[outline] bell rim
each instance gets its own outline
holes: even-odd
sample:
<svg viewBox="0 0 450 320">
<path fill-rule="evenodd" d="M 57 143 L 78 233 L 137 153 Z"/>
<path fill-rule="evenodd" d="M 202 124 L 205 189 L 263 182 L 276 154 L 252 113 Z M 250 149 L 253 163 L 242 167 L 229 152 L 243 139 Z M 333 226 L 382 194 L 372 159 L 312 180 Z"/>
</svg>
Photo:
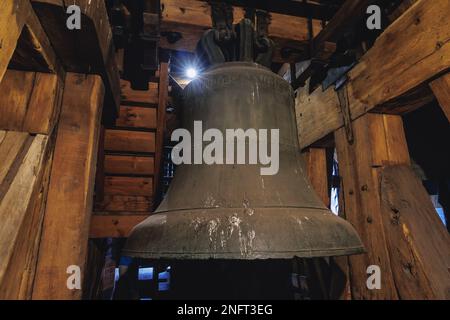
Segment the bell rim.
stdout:
<svg viewBox="0 0 450 320">
<path fill-rule="evenodd" d="M 330 210 L 325 208 L 285 207 L 253 208 L 250 216 L 248 208 L 215 208 L 204 208 L 200 210 L 172 210 L 156 213 L 134 227 L 122 252 L 124 256 L 147 259 L 201 260 L 210 259 L 243 260 L 268 259 L 290 259 L 296 256 L 306 258 L 334 256 L 347 256 L 366 252 L 359 236 L 351 224 L 346 220 L 333 214 Z M 234 236 L 227 237 L 225 247 L 217 247 L 223 240 L 220 236 L 220 231 L 225 230 L 231 226 L 231 218 L 237 217 L 242 223 L 242 229 L 236 229 Z M 238 231 L 245 235 L 250 231 L 255 232 L 254 245 L 244 248 L 244 254 L 242 248 L 232 241 L 242 241 L 235 238 Z M 204 246 L 211 238 L 210 226 L 213 220 L 219 226 L 213 235 L 214 241 L 208 243 L 209 247 Z M 269 243 L 264 241 L 257 243 L 259 236 L 263 239 L 272 238 Z M 282 227 L 287 227 L 288 231 L 284 233 L 277 232 Z M 193 244 L 191 239 L 196 237 L 201 240 L 197 243 Z M 329 226 L 327 232 L 323 231 L 322 226 Z M 316 238 L 307 238 L 311 234 L 317 234 Z M 170 245 L 165 243 L 169 239 L 174 242 Z M 293 244 L 290 248 L 286 243 Z M 144 236 L 150 234 L 150 239 Z"/>
</svg>

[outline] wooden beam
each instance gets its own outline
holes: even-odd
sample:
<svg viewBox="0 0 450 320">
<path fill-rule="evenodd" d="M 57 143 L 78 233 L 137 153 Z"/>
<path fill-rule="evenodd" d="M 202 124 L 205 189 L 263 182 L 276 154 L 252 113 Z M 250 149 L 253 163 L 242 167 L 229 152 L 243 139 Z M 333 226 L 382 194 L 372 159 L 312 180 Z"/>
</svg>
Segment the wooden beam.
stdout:
<svg viewBox="0 0 450 320">
<path fill-rule="evenodd" d="M 37 134 L 50 134 L 56 124 L 60 112 L 60 108 L 64 84 L 58 76 L 54 74 L 7 70 L 3 80 L 0 84 L 0 106 L 2 110 L 2 116 L 0 119 L 0 129 L 9 130 L 22 131 Z"/>
<path fill-rule="evenodd" d="M 1 1 L 0 4 L 0 75 L 0 81 L 2 80 L 14 51 L 23 28 L 31 12 L 29 10 L 29 0 L 15 0 L 13 1 Z"/>
<path fill-rule="evenodd" d="M 399 296 L 402 300 L 418 300 L 431 299 L 450 300 L 450 275 L 448 268 L 450 264 L 450 235 L 439 218 L 421 181 L 410 167 L 404 166 L 387 166 L 380 172 L 380 181 L 381 199 L 383 211 L 383 221 L 390 257 L 391 267 Z"/>
<path fill-rule="evenodd" d="M 163 39 L 161 43 L 162 46 L 168 45 L 169 49 L 185 51 L 194 51 L 197 44 L 201 36 L 206 30 L 211 28 L 210 6 L 207 2 L 196 0 L 162 0 L 161 5 L 162 11 L 161 32 L 178 32 L 182 35 L 182 39 L 172 44 Z M 290 42 L 290 46 L 296 47 L 302 49 L 306 48 L 309 37 L 308 28 L 308 18 L 298 17 L 275 13 L 272 13 L 272 19 L 269 28 L 269 36 L 274 40 L 278 50 L 287 45 L 286 42 Z M 244 16 L 244 9 L 240 7 L 234 7 L 234 23 L 238 23 Z M 313 20 L 313 36 L 319 33 L 322 27 L 320 20 Z M 278 51 L 275 56 L 281 56 Z"/>
<path fill-rule="evenodd" d="M 447 74 L 441 77 L 430 83 L 431 88 L 448 120 L 450 121 L 450 73 Z"/>
<path fill-rule="evenodd" d="M 83 273 L 86 261 L 88 236 L 90 219 L 93 203 L 93 195 L 99 133 L 104 91 L 103 83 L 99 76 L 87 76 L 79 74 L 68 73 L 66 79 L 62 110 L 58 130 L 43 230 L 33 294 L 33 299 L 80 299 L 82 295 L 82 290 L 70 290 L 66 285 L 68 275 L 65 270 L 72 265 L 79 266 Z"/>
<path fill-rule="evenodd" d="M 101 215 L 97 214 L 92 216 L 89 238 L 124 238 L 128 237 L 134 227 L 139 223 L 146 219 L 149 215 Z"/>
<path fill-rule="evenodd" d="M 358 65 L 348 73 L 348 82 L 346 87 L 350 110 L 351 119 L 355 119 L 369 111 L 387 104 L 392 111 L 399 106 L 402 113 L 412 110 L 404 107 L 410 104 L 417 108 L 417 104 L 412 99 L 418 99 L 423 101 L 423 96 L 411 95 L 411 92 L 420 88 L 438 75 L 447 71 L 450 67 L 450 24 L 446 12 L 450 12 L 450 3 L 445 0 L 428 1 L 424 0 L 419 0 L 385 30 L 372 47 L 361 59 Z M 323 92 L 319 88 L 310 95 L 305 91 L 301 92 L 297 102 L 299 135 L 301 148 L 306 147 L 330 133 L 343 126 L 343 122 L 339 102 L 332 87 Z M 409 94 L 410 99 L 399 99 Z"/>
<path fill-rule="evenodd" d="M 26 298 L 29 292 L 29 284 L 32 283 L 35 266 L 33 257 L 37 252 L 36 244 L 39 240 L 41 222 L 43 215 L 42 206 L 45 202 L 45 179 L 49 177 L 45 173 L 51 160 L 51 145 L 49 137 L 44 135 L 32 136 L 28 134 L 10 131 L 0 131 L 0 217 L 2 221 L 0 225 L 0 276 L 0 299 L 11 299 Z"/>
<path fill-rule="evenodd" d="M 368 253 L 349 257 L 350 267 L 350 280 L 352 299 L 398 299 L 387 243 L 386 236 L 384 232 L 379 183 L 377 178 L 379 167 L 390 164 L 409 164 L 409 157 L 400 116 L 367 114 L 353 122 L 354 142 L 349 144 L 344 127 L 335 132 L 335 138 L 339 167 L 339 172 L 342 179 L 342 201 L 339 205 L 345 217 L 355 228 L 359 234 Z M 380 290 L 371 290 L 367 288 L 366 283 L 368 277 L 366 270 L 369 265 L 376 265 L 380 267 L 382 273 Z"/>
<path fill-rule="evenodd" d="M 32 5 L 57 55 L 66 71 L 80 73 L 101 75 L 105 86 L 105 118 L 109 121 L 118 114 L 120 102 L 120 88 L 118 67 L 115 58 L 115 52 L 112 35 L 106 8 L 104 1 L 79 0 L 70 1 L 71 3 L 79 6 L 82 13 L 81 30 L 69 30 L 66 26 L 67 15 L 66 11 L 67 1 L 63 0 L 31 0 Z"/>
</svg>

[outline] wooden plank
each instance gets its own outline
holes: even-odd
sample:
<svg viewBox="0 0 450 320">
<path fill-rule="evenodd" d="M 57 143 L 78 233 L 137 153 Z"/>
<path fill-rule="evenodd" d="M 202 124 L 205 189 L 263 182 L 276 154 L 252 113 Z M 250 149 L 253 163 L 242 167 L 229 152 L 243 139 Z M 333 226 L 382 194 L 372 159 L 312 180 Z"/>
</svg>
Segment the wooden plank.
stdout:
<svg viewBox="0 0 450 320">
<path fill-rule="evenodd" d="M 18 237 L 14 247 L 13 252 L 6 271 L 7 276 L 0 286 L 0 298 L 8 300 L 27 300 L 31 299 L 33 285 L 39 249 L 40 238 L 45 210 L 48 188 L 49 184 L 53 150 L 55 138 L 56 134 L 49 138 L 42 164 L 42 176 L 40 182 L 36 183 L 36 196 L 30 201 L 25 218 L 18 232 Z"/>
<path fill-rule="evenodd" d="M 101 75 L 105 85 L 105 116 L 111 118 L 117 114 L 120 104 L 120 91 L 119 74 L 115 58 L 115 53 L 112 35 L 105 3 L 104 1 L 79 0 L 74 0 L 69 4 L 74 4 L 80 7 L 82 14 L 82 26 L 81 30 L 69 30 L 66 26 L 66 22 L 68 15 L 66 13 L 67 2 L 63 0 L 31 0 L 33 8 L 41 22 L 42 26 L 65 70 L 72 72 L 95 74 Z"/>
<path fill-rule="evenodd" d="M 97 202 L 95 205 L 95 211 L 98 212 L 151 212 L 153 209 L 153 201 L 152 197 L 146 196 L 135 196 L 113 195 L 105 195 L 105 196 L 102 202 Z"/>
<path fill-rule="evenodd" d="M 16 0 L 12 1 L 0 1 L 0 44 L 1 42 L 0 51 L 0 82 L 1 82 L 5 73 L 11 58 L 14 52 L 19 38 L 23 28 L 31 12 L 28 10 L 29 4 L 28 0 Z"/>
<path fill-rule="evenodd" d="M 327 162 L 326 159 L 326 148 L 307 148 L 303 153 L 305 157 L 306 167 L 306 171 L 312 185 L 315 191 L 319 196 L 319 197 L 328 208 L 330 205 L 330 198 L 328 186 Z"/>
<path fill-rule="evenodd" d="M 115 195 L 138 196 L 153 196 L 153 178 L 149 177 L 126 177 L 110 176 L 106 176 L 104 185 L 105 187 L 104 191 L 106 195 Z"/>
<path fill-rule="evenodd" d="M 149 108 L 121 105 L 119 116 L 116 120 L 116 125 L 119 127 L 132 127 L 137 128 L 156 129 L 157 125 L 157 112 L 156 108 Z"/>
<path fill-rule="evenodd" d="M 329 129 L 343 126 L 343 121 L 340 109 L 338 97 L 334 90 L 329 90 L 322 92 L 320 88 L 308 95 L 309 85 L 307 85 L 298 89 L 295 105 L 296 118 L 298 131 L 298 136 L 300 145 L 303 149 L 330 133 Z"/>
<path fill-rule="evenodd" d="M 131 175 L 154 175 L 154 158 L 152 157 L 129 156 L 113 155 L 105 155 L 105 173 L 108 174 Z"/>
<path fill-rule="evenodd" d="M 90 234 L 90 238 L 125 238 L 129 236 L 133 227 L 140 223 L 148 217 L 147 215 L 93 215 L 91 222 Z"/>
<path fill-rule="evenodd" d="M 62 110 L 58 130 L 46 210 L 33 293 L 33 299 L 80 299 L 82 295 L 82 290 L 69 290 L 66 285 L 68 275 L 66 271 L 68 266 L 75 265 L 80 267 L 83 273 L 86 261 L 88 236 L 90 219 L 93 203 L 93 196 L 99 132 L 104 91 L 103 83 L 100 77 L 69 73 L 66 79 Z"/>
<path fill-rule="evenodd" d="M 403 107 L 412 102 L 405 98 L 396 104 L 392 102 L 425 84 L 437 75 L 447 71 L 450 67 L 450 23 L 446 13 L 450 11 L 450 3 L 445 0 L 428 1 L 424 0 L 419 0 L 385 30 L 372 47 L 361 59 L 358 65 L 348 73 L 347 91 L 350 108 L 351 119 L 356 119 L 370 110 L 390 103 L 390 108 Z M 298 119 L 301 148 L 306 147 L 344 125 L 333 87 L 323 92 L 319 89 L 312 93 L 310 102 L 300 104 L 298 112 L 302 116 Z M 308 97 L 299 97 L 302 101 L 307 101 Z M 402 108 L 403 113 L 409 109 Z M 321 119 L 320 126 L 317 119 Z"/>
<path fill-rule="evenodd" d="M 390 264 L 390 258 L 383 226 L 377 171 L 381 162 L 392 160 L 388 156 L 394 152 L 386 152 L 388 147 L 394 149 L 398 146 L 386 145 L 386 136 L 390 133 L 384 130 L 383 115 L 367 114 L 353 122 L 354 143 L 348 143 L 344 127 L 335 132 L 336 149 L 338 154 L 339 170 L 342 180 L 342 188 L 341 192 L 343 202 L 339 205 L 345 210 L 344 216 L 357 230 L 368 253 L 349 257 L 350 269 L 350 284 L 353 299 L 397 299 L 398 297 Z M 377 265 L 382 269 L 381 290 L 369 290 L 366 285 L 367 275 L 366 270 L 369 265 Z M 373 128 L 379 128 L 381 122 L 382 134 L 375 133 Z M 380 159 L 383 154 L 385 159 Z M 378 121 L 378 125 L 372 123 Z M 401 142 L 406 145 L 406 141 Z"/>
<path fill-rule="evenodd" d="M 109 151 L 132 152 L 145 152 L 150 153 L 155 152 L 155 133 L 151 132 L 133 131 L 126 130 L 106 129 L 105 132 L 105 150 Z"/>
<path fill-rule="evenodd" d="M 164 138 L 166 123 L 166 112 L 168 97 L 169 75 L 169 70 L 168 63 L 164 62 L 160 64 L 159 100 L 158 105 L 157 123 L 156 140 L 155 163 L 155 177 L 154 181 L 155 199 L 157 201 L 159 201 L 160 183 L 160 179 L 163 163 L 164 142 Z"/>
<path fill-rule="evenodd" d="M 30 143 L 26 143 L 30 140 L 27 133 L 8 131 L 0 131 L 0 186 L 2 186 L 7 179 L 8 173 L 12 172 L 11 168 L 13 165 L 21 162 L 23 157 L 22 153 L 24 149 L 28 149 Z M 2 197 L 2 188 L 0 187 L 0 200 Z M 13 177 L 17 174 L 15 173 L 11 176 Z"/>
<path fill-rule="evenodd" d="M 50 134 L 56 123 L 60 110 L 63 89 L 64 85 L 57 75 L 22 71 L 8 70 L 5 74 L 3 81 L 0 84 L 0 90 L 3 94 L 0 97 L 0 105 L 3 111 L 0 121 L 0 129 L 22 131 L 37 134 Z"/>
<path fill-rule="evenodd" d="M 19 240 L 21 227 L 30 218 L 31 212 L 34 208 L 36 198 L 39 193 L 41 184 L 41 179 L 44 172 L 48 141 L 48 137 L 43 135 L 36 135 L 26 151 L 25 157 L 19 163 L 19 168 L 12 181 L 3 181 L 3 183 L 8 183 L 8 187 L 0 203 L 0 217 L 2 222 L 0 225 L 0 262 L 0 289 L 3 287 L 9 287 L 5 279 L 8 277 L 7 270 L 15 254 L 14 249 Z M 0 296 L 8 295 L 8 292 L 0 290 Z M 17 281 L 16 274 L 10 274 Z"/>
<path fill-rule="evenodd" d="M 149 90 L 143 91 L 145 90 L 133 90 L 129 81 L 124 80 L 120 80 L 121 94 L 121 98 L 122 104 L 131 105 L 142 105 L 146 106 L 157 105 L 159 97 L 158 94 L 158 83 L 149 82 Z"/>
<path fill-rule="evenodd" d="M 384 212 L 383 216 L 384 226 L 389 248 L 391 265 L 399 297 L 405 300 L 441 299 L 442 300 L 450 300 L 450 274 L 448 268 L 450 264 L 450 236 L 438 216 L 422 183 L 410 167 L 402 165 L 403 166 L 386 166 L 381 173 L 381 199 Z"/>
<path fill-rule="evenodd" d="M 450 73 L 447 74 L 437 79 L 430 83 L 431 88 L 437 99 L 444 113 L 449 121 L 450 121 Z"/>
</svg>

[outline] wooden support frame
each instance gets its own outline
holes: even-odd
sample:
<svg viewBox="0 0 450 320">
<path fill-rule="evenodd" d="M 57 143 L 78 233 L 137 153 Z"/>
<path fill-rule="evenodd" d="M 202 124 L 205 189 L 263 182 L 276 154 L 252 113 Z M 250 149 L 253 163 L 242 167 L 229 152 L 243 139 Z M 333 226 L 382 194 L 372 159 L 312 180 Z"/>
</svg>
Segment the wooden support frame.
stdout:
<svg viewBox="0 0 450 320">
<path fill-rule="evenodd" d="M 109 123 L 117 116 L 120 104 L 120 78 L 115 56 L 115 50 L 106 7 L 104 1 L 74 0 L 70 4 L 78 5 L 82 13 L 81 30 L 69 30 L 66 26 L 67 13 L 66 12 L 67 2 L 63 0 L 29 0 L 45 31 L 64 69 L 69 72 L 93 74 L 101 75 L 105 86 L 105 105 L 104 120 Z"/>
<path fill-rule="evenodd" d="M 381 34 L 371 49 L 363 56 L 358 64 L 348 74 L 348 80 L 345 88 L 350 108 L 351 121 L 371 110 L 381 110 L 386 113 L 404 114 L 424 105 L 433 99 L 430 91 L 427 87 L 428 82 L 440 74 L 448 71 L 450 67 L 450 23 L 446 13 L 450 11 L 450 3 L 445 0 L 428 1 L 424 0 L 419 0 Z M 342 127 L 344 124 L 337 95 L 332 87 L 323 92 L 319 88 L 309 95 L 307 88 L 302 88 L 297 99 L 298 116 L 297 118 L 301 147 L 305 148 L 329 134 Z"/>
<path fill-rule="evenodd" d="M 67 73 L 61 117 L 59 124 L 46 210 L 33 293 L 33 299 L 80 299 L 82 295 L 82 290 L 70 290 L 66 284 L 68 275 L 66 271 L 69 266 L 74 265 L 79 267 L 83 271 L 86 263 L 87 245 L 90 219 L 93 203 L 93 190 L 96 166 L 101 113 L 103 103 L 104 87 L 100 77 L 93 75 L 88 76 L 79 74 Z"/>
<path fill-rule="evenodd" d="M 353 121 L 354 143 L 348 143 L 344 127 L 335 132 L 335 141 L 338 154 L 339 168 L 342 179 L 342 201 L 339 206 L 343 208 L 346 219 L 351 222 L 359 233 L 368 253 L 350 257 L 351 290 L 353 299 L 448 299 L 450 284 L 450 275 L 446 272 L 450 258 L 450 237 L 440 221 L 422 184 L 409 167 L 410 161 L 401 117 L 396 115 L 367 114 Z M 369 290 L 366 285 L 368 275 L 366 271 L 370 265 L 380 266 L 381 273 L 381 290 Z"/>
<path fill-rule="evenodd" d="M 398 299 L 390 264 L 390 260 L 383 228 L 379 194 L 376 177 L 376 168 L 381 166 L 390 159 L 386 156 L 389 150 L 394 151 L 391 146 L 388 150 L 384 122 L 384 117 L 395 117 L 386 120 L 401 122 L 397 116 L 390 116 L 367 114 L 353 122 L 354 141 L 351 145 L 347 140 L 347 136 L 343 127 L 335 132 L 335 140 L 339 165 L 339 171 L 342 178 L 342 202 L 339 206 L 343 208 L 345 218 L 356 228 L 367 250 L 367 254 L 349 257 L 350 267 L 352 299 Z M 367 275 L 366 270 L 369 265 L 378 265 L 383 272 L 381 286 L 383 290 L 369 290 L 366 285 Z M 404 162 L 410 161 L 407 150 L 402 152 Z M 397 147 L 405 148 L 407 142 L 402 138 Z M 389 132 L 389 137 L 393 138 L 401 132 Z"/>
</svg>

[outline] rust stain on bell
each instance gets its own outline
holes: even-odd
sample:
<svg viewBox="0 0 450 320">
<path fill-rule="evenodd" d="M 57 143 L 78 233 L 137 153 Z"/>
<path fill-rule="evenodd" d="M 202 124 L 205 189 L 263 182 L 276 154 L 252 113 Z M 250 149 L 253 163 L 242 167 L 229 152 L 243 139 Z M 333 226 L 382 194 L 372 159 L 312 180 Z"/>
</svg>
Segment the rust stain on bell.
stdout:
<svg viewBox="0 0 450 320">
<path fill-rule="evenodd" d="M 294 96 L 290 85 L 280 77 L 269 70 L 254 63 L 240 62 L 231 62 L 214 66 L 188 85 L 184 92 L 183 127 L 192 133 L 194 121 L 202 121 L 204 130 L 216 128 L 223 132 L 227 129 L 280 129 L 279 172 L 274 175 L 260 176 L 260 165 L 182 165 L 178 167 L 174 179 L 164 200 L 154 214 L 135 227 L 127 241 L 123 254 L 131 257 L 177 259 L 288 259 L 295 256 L 302 257 L 336 256 L 362 253 L 364 249 L 359 237 L 350 223 L 332 214 L 322 203 L 313 190 L 301 167 L 300 152 L 294 115 Z"/>
</svg>

